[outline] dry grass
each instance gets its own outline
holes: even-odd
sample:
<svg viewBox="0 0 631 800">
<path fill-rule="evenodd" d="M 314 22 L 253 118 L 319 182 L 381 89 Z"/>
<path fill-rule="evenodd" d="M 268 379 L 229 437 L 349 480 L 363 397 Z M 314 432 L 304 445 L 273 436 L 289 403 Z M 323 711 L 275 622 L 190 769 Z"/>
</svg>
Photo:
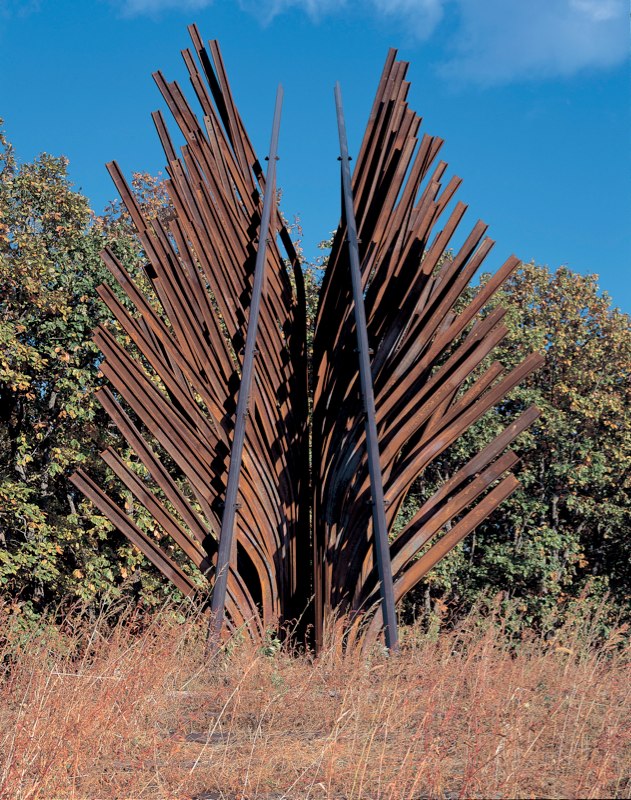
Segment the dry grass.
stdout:
<svg viewBox="0 0 631 800">
<path fill-rule="evenodd" d="M 0 621 L 5 671 L 0 675 L 0 797 L 20 800 L 27 798 L 262 798 L 384 798 L 629 797 L 629 671 L 619 642 L 625 631 L 615 633 L 605 646 L 593 647 L 586 626 L 568 626 L 551 644 L 534 639 L 511 646 L 496 621 L 472 617 L 457 630 L 432 637 L 410 629 L 403 653 L 387 659 L 381 652 L 364 659 L 355 651 L 344 655 L 333 645 L 316 661 L 280 652 L 268 656 L 247 643 L 231 642 L 227 652 L 209 662 L 203 658 L 203 621 L 195 617 L 179 623 L 167 610 L 140 628 L 137 620 L 127 619 L 113 628 L 104 619 L 91 624 L 68 621 L 63 630 L 49 626 L 27 634 L 19 630 L 7 613 Z"/>
</svg>

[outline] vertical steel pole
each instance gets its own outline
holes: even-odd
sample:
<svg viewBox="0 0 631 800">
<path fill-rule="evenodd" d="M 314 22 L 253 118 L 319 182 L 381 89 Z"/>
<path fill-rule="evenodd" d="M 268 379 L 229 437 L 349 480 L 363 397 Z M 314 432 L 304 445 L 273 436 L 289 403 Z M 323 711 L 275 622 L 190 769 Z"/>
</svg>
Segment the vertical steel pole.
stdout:
<svg viewBox="0 0 631 800">
<path fill-rule="evenodd" d="M 377 433 L 374 394 L 369 353 L 368 338 L 362 284 L 356 224 L 353 201 L 347 139 L 340 84 L 335 84 L 335 95 L 340 151 L 343 197 L 349 249 L 359 363 L 361 391 L 365 417 L 368 464 L 371 488 L 374 543 L 378 572 L 381 588 L 382 608 L 386 646 L 391 650 L 398 650 L 398 636 L 389 545 Z"/>
<path fill-rule="evenodd" d="M 283 88 L 278 86 L 268 160 L 258 247 L 255 265 L 254 279 L 237 407 L 226 491 L 224 510 L 220 534 L 216 569 L 211 604 L 211 618 L 209 636 L 209 649 L 216 649 L 224 620 L 228 575 L 233 544 L 238 491 L 251 386 L 254 370 L 254 361 L 260 304 L 264 279 L 266 255 L 271 214 L 275 204 L 276 172 L 278 143 L 283 95 Z"/>
</svg>

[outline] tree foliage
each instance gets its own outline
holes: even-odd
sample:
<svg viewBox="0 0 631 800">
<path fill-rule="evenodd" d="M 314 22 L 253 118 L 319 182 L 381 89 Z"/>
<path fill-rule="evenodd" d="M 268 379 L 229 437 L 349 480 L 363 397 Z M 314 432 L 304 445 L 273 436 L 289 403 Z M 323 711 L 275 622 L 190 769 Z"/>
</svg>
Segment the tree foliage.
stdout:
<svg viewBox="0 0 631 800">
<path fill-rule="evenodd" d="M 67 599 L 91 600 L 116 587 L 142 560 L 122 538 L 112 534 L 110 524 L 72 488 L 67 479 L 80 463 L 97 474 L 104 470 L 98 454 L 115 436 L 93 394 L 103 382 L 99 372 L 100 352 L 92 341 L 92 331 L 99 322 L 107 321 L 107 310 L 98 298 L 95 287 L 109 278 L 98 254 L 109 243 L 134 270 L 142 257 L 127 215 L 114 203 L 101 218 L 95 217 L 86 198 L 72 189 L 65 159 L 43 154 L 29 164 L 18 164 L 10 143 L 0 134 L 0 588 L 18 604 L 34 609 Z M 157 207 L 163 202 L 163 183 L 137 175 L 134 182 L 141 201 Z"/>
<path fill-rule="evenodd" d="M 41 603 L 63 593 L 78 594 L 86 571 L 108 580 L 102 573 L 103 555 L 95 537 L 86 538 L 65 482 L 66 473 L 78 462 L 91 459 L 102 441 L 102 430 L 91 395 L 98 384 L 98 351 L 91 341 L 92 326 L 103 314 L 94 289 L 103 276 L 98 256 L 103 240 L 93 223 L 87 200 L 69 187 L 66 160 L 43 154 L 31 164 L 17 165 L 10 145 L 3 138 L 3 167 L 0 177 L 0 532 L 0 583 L 14 595 Z M 105 534 L 102 524 L 94 527 Z"/>
<path fill-rule="evenodd" d="M 498 359 L 509 368 L 522 359 L 524 351 L 537 350 L 546 354 L 546 364 L 467 434 L 445 457 L 411 502 L 415 501 L 503 427 L 519 411 L 534 401 L 543 412 L 537 423 L 518 440 L 516 451 L 521 458 L 520 489 L 505 503 L 429 577 L 425 585 L 426 598 L 433 596 L 442 604 L 457 601 L 469 606 L 485 588 L 505 591 L 506 597 L 516 598 L 527 620 L 540 621 L 552 611 L 578 595 L 609 593 L 617 606 L 628 606 L 630 582 L 631 505 L 628 498 L 631 481 L 631 319 L 611 306 L 609 296 L 599 293 L 596 275 L 580 275 L 563 266 L 555 272 L 531 263 L 522 267 L 509 281 L 494 302 L 506 306 L 509 334 L 497 353 Z"/>
<path fill-rule="evenodd" d="M 66 599 L 94 600 L 107 591 L 140 591 L 130 575 L 142 573 L 142 597 L 152 601 L 168 590 L 150 567 L 70 485 L 67 478 L 80 463 L 110 483 L 98 454 L 115 436 L 93 395 L 102 382 L 99 371 L 100 355 L 91 338 L 94 325 L 108 319 L 95 288 L 108 277 L 98 255 L 107 243 L 141 283 L 143 255 L 125 210 L 113 203 L 100 218 L 92 214 L 87 199 L 71 188 L 65 159 L 42 155 L 30 164 L 18 164 L 9 143 L 0 134 L 0 589 L 16 602 L 34 608 Z M 510 369 L 531 349 L 546 353 L 546 365 L 475 426 L 429 469 L 402 511 L 407 515 L 462 463 L 501 430 L 522 409 L 534 401 L 543 410 L 539 422 L 518 440 L 521 488 L 432 572 L 417 596 L 418 602 L 471 606 L 484 590 L 503 590 L 533 622 L 580 594 L 610 592 L 618 606 L 628 604 L 630 580 L 631 384 L 631 334 L 629 317 L 611 307 L 610 298 L 599 293 L 596 275 L 581 276 L 564 267 L 554 272 L 530 263 L 517 272 L 494 301 L 507 307 L 510 332 L 497 356 Z M 164 185 L 160 179 L 136 174 L 133 183 L 139 202 L 154 215 L 169 213 Z M 325 259 L 304 265 L 312 318 Z M 127 507 L 139 525 L 137 509 Z"/>
</svg>

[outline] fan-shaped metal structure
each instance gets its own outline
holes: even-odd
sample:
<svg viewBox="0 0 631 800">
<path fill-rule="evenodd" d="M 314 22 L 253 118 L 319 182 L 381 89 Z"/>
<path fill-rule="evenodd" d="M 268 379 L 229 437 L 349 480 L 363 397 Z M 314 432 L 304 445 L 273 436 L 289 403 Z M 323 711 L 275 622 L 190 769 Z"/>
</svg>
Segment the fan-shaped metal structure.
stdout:
<svg viewBox="0 0 631 800">
<path fill-rule="evenodd" d="M 341 161 L 342 215 L 320 291 L 312 359 L 314 381 L 311 418 L 307 378 L 306 302 L 300 263 L 276 203 L 276 162 L 282 91 L 278 94 L 266 171 L 255 154 L 235 104 L 217 42 L 205 48 L 196 27 L 189 28 L 199 64 L 190 50 L 182 53 L 204 118 L 199 121 L 178 86 L 157 73 L 154 78 L 186 144 L 177 153 L 160 111 L 152 115 L 166 155 L 172 213 L 167 221 L 146 218 L 115 163 L 108 166 L 135 226 L 146 257 L 146 274 L 154 294 L 152 303 L 110 249 L 102 257 L 129 302 L 125 305 L 108 285 L 98 291 L 133 347 L 128 349 L 103 325 L 94 334 L 105 358 L 101 369 L 113 388 L 99 391 L 100 401 L 138 459 L 135 469 L 111 448 L 102 454 L 104 461 L 180 554 L 173 557 L 81 469 L 72 478 L 78 489 L 187 596 L 203 592 L 211 598 L 213 636 L 240 626 L 259 638 L 267 627 L 300 617 L 315 624 L 317 646 L 322 644 L 328 627 L 341 618 L 351 636 L 361 635 L 369 647 L 385 628 L 387 645 L 397 647 L 395 606 L 449 550 L 496 508 L 519 485 L 510 470 L 518 459 L 507 447 L 539 414 L 533 407 L 445 482 L 395 537 L 391 531 L 410 489 L 429 464 L 541 363 L 541 355 L 529 355 L 510 373 L 488 358 L 507 332 L 501 307 L 479 319 L 479 313 L 519 262 L 514 256 L 465 304 L 464 291 L 493 245 L 479 221 L 454 256 L 444 256 L 467 207 L 452 200 L 461 180 L 442 181 L 447 165 L 436 159 L 443 140 L 419 133 L 420 119 L 407 105 L 406 65 L 390 50 L 351 179 L 340 90 L 336 90 Z"/>
</svg>

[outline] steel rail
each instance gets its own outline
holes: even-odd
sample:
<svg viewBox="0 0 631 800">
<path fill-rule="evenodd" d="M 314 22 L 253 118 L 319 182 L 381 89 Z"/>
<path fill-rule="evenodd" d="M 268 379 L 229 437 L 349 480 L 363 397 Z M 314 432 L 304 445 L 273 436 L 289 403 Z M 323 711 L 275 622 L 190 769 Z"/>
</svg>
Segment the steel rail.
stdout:
<svg viewBox="0 0 631 800">
<path fill-rule="evenodd" d="M 352 190 L 347 138 L 340 83 L 335 84 L 335 98 L 340 151 L 342 190 L 346 222 L 352 284 L 362 400 L 365 417 L 367 453 L 371 490 L 374 545 L 381 591 L 385 641 L 388 649 L 392 651 L 398 650 L 398 635 L 387 523 L 385 513 L 385 503 L 378 442 L 374 393 L 372 379 L 366 318 L 363 293 L 358 241 Z"/>
<path fill-rule="evenodd" d="M 282 86 L 278 85 L 270 145 L 264 197 L 259 236 L 259 244 L 256 257 L 252 295 L 236 412 L 234 434 L 231 450 L 224 509 L 220 533 L 215 577 L 211 601 L 211 615 L 208 646 L 211 650 L 217 648 L 224 619 L 228 575 L 233 546 L 238 493 L 252 380 L 254 372 L 254 362 L 261 298 L 265 275 L 265 266 L 271 213 L 275 203 L 276 172 L 278 144 L 283 94 Z"/>
</svg>

